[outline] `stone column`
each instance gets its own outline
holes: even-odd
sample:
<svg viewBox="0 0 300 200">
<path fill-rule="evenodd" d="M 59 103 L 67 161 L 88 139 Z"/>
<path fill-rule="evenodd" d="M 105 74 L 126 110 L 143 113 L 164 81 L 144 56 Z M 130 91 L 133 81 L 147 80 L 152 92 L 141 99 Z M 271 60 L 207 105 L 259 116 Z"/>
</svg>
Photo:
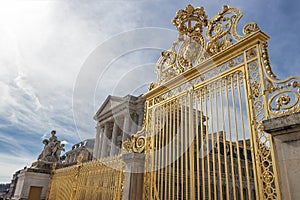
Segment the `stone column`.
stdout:
<svg viewBox="0 0 300 200">
<path fill-rule="evenodd" d="M 123 191 L 122 200 L 138 200 L 142 199 L 144 171 L 144 164 L 145 160 L 144 158 L 144 154 L 140 153 L 128 153 L 121 156 L 125 164 L 124 173 L 124 186 Z"/>
<path fill-rule="evenodd" d="M 93 151 L 93 160 L 98 158 L 98 153 L 100 138 L 100 127 L 101 126 L 97 125 L 96 130 L 96 134 L 94 146 Z"/>
<path fill-rule="evenodd" d="M 112 143 L 112 137 L 113 127 L 113 123 L 109 123 L 109 128 L 107 134 L 107 141 L 106 145 L 107 145 L 106 150 L 107 152 L 106 151 L 106 156 L 110 156 L 110 152 Z"/>
<path fill-rule="evenodd" d="M 144 118 L 144 113 L 142 112 L 141 111 L 138 115 L 138 123 L 139 129 L 142 127 Z"/>
<path fill-rule="evenodd" d="M 119 127 L 118 128 L 118 123 L 116 122 L 114 122 L 112 136 L 111 141 L 111 145 L 110 156 L 114 156 L 116 154 L 117 146 L 117 139 Z"/>
<path fill-rule="evenodd" d="M 131 127 L 131 132 L 130 130 L 131 134 L 135 134 L 138 130 L 138 117 L 137 113 L 133 113 L 133 119 Z"/>
<path fill-rule="evenodd" d="M 276 118 L 264 121 L 263 124 L 264 130 L 269 133 L 273 136 L 273 143 L 274 147 L 275 159 L 277 166 L 278 171 L 280 188 L 282 197 L 283 200 L 289 200 L 300 199 L 299 181 L 300 179 L 300 117 L 300 113 L 296 113 L 290 115 Z"/>
<path fill-rule="evenodd" d="M 119 133 L 117 139 L 116 143 L 117 147 L 116 152 L 117 155 L 121 153 L 122 145 L 122 132 L 120 135 Z"/>
<path fill-rule="evenodd" d="M 107 156 L 107 151 L 108 135 L 109 127 L 109 123 L 105 123 L 104 126 L 104 133 L 102 135 L 102 140 L 101 155 L 100 157 L 101 159 Z"/>
<path fill-rule="evenodd" d="M 124 141 L 129 138 L 130 133 L 130 129 L 131 121 L 130 115 L 129 113 L 124 115 L 124 120 L 122 134 L 123 134 L 122 137 L 122 141 Z"/>
<path fill-rule="evenodd" d="M 101 153 L 103 142 L 104 127 L 100 126 L 100 127 L 99 142 L 97 155 L 96 159 L 100 159 L 101 155 Z"/>
</svg>

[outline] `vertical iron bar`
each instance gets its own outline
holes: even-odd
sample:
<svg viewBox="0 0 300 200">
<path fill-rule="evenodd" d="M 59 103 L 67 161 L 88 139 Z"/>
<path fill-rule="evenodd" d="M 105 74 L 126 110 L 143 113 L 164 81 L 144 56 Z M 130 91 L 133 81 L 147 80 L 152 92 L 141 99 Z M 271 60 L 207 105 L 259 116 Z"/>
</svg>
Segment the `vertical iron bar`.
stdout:
<svg viewBox="0 0 300 200">
<path fill-rule="evenodd" d="M 211 136 L 212 158 L 213 177 L 213 191 L 214 195 L 213 195 L 215 200 L 216 200 L 216 195 L 217 193 L 216 188 L 217 184 L 216 181 L 216 177 L 215 158 L 215 154 L 214 131 L 214 125 L 215 121 L 213 113 L 213 97 L 214 83 L 211 83 L 210 86 L 210 105 L 211 127 L 211 132 L 212 130 Z"/>
<path fill-rule="evenodd" d="M 164 147 L 164 155 L 165 159 L 164 166 L 164 174 L 165 178 L 164 187 L 165 185 L 164 192 L 164 199 L 168 199 L 168 181 L 168 149 L 169 127 L 170 123 L 169 122 L 169 103 L 166 103 L 165 106 L 166 113 L 165 114 L 166 121 L 165 125 L 166 129 L 164 135 L 166 139 L 165 138 Z"/>
<path fill-rule="evenodd" d="M 176 165 L 177 163 L 176 170 L 176 199 L 179 199 L 180 189 L 179 179 L 180 173 L 180 156 L 181 154 L 179 149 L 180 149 L 179 141 L 180 133 L 180 123 L 181 123 L 179 119 L 179 114 L 180 106 L 179 108 L 180 101 L 178 97 L 177 108 L 177 117 L 176 122 L 177 126 L 176 133 L 177 134 L 176 137 Z"/>
<path fill-rule="evenodd" d="M 195 119 L 196 117 L 195 124 L 196 122 L 195 126 L 196 132 L 195 131 L 196 139 L 196 157 L 195 161 L 197 166 L 196 165 L 197 169 L 196 171 L 197 173 L 197 199 L 200 200 L 200 192 L 201 194 L 200 187 L 200 175 L 199 160 L 200 156 L 199 155 L 199 125 L 198 127 L 199 121 L 199 114 L 198 110 L 200 111 L 200 109 L 198 109 L 197 93 L 196 91 L 194 96 L 195 102 Z"/>
<path fill-rule="evenodd" d="M 227 110 L 228 116 L 227 114 L 228 122 L 228 128 L 230 141 L 229 141 L 231 164 L 231 178 L 233 190 L 233 194 L 234 200 L 236 200 L 236 188 L 234 172 L 234 159 L 233 155 L 232 140 L 231 124 L 230 111 L 230 107 L 228 93 L 229 88 L 228 87 L 228 79 L 226 79 L 226 102 Z M 230 82 L 232 82 L 231 78 L 232 78 L 230 74 L 228 77 L 230 80 Z M 231 89 L 233 89 L 232 87 Z"/>
<path fill-rule="evenodd" d="M 201 158 L 202 176 L 202 188 L 203 200 L 206 199 L 206 191 L 205 174 L 206 174 L 205 169 L 204 149 L 204 135 L 203 118 L 203 110 L 202 99 L 203 95 L 202 93 L 203 89 L 201 87 L 199 91 L 200 109 L 200 115 L 201 113 L 200 119 L 201 133 L 200 137 L 201 141 Z"/>
<path fill-rule="evenodd" d="M 236 109 L 235 94 L 235 82 L 234 77 L 237 76 L 238 76 L 236 72 L 235 74 L 232 74 L 232 79 L 231 83 L 232 91 L 231 89 L 232 98 L 233 110 L 234 118 L 234 122 L 236 138 L 236 144 L 237 158 L 238 166 L 237 164 L 238 171 L 239 177 L 238 175 L 239 180 L 240 194 L 240 199 L 242 200 L 244 199 L 243 194 L 243 190 L 242 192 L 243 186 L 242 180 L 241 163 L 240 157 L 239 140 L 239 135 L 237 117 Z"/>
<path fill-rule="evenodd" d="M 219 191 L 220 191 L 219 195 L 219 199 L 223 198 L 222 183 L 221 163 L 220 149 L 220 145 L 219 124 L 219 114 L 218 93 L 218 87 L 222 87 L 218 84 L 220 84 L 220 82 L 219 80 L 216 84 L 215 93 L 215 100 L 216 114 L 215 112 L 216 117 L 217 141 L 217 145 L 218 151 L 217 149 L 218 163 L 219 181 Z M 221 92 L 220 95 L 221 97 Z"/>
<path fill-rule="evenodd" d="M 184 146 L 185 154 L 184 152 L 185 158 L 185 165 L 184 172 L 185 170 L 185 175 L 186 183 L 185 181 L 186 191 L 186 199 L 189 199 L 189 191 L 188 168 L 189 170 L 188 163 L 189 162 L 188 155 L 189 150 L 188 147 L 188 114 L 187 103 L 188 103 L 187 99 L 187 95 L 185 95 L 185 128 L 184 135 L 185 137 L 184 142 Z"/>
<path fill-rule="evenodd" d="M 245 127 L 244 123 L 243 108 L 242 95 L 241 97 L 240 84 L 241 86 L 239 76 L 237 76 L 237 81 L 239 85 L 238 88 L 238 95 L 240 108 L 240 112 L 242 128 L 243 145 L 244 153 L 245 162 L 246 176 L 248 196 L 248 199 L 251 199 L 251 187 L 249 177 L 249 168 L 247 147 L 246 138 Z M 243 74 L 243 72 L 241 72 L 242 74 L 242 79 L 245 80 Z M 244 87 L 246 87 L 245 84 Z"/>
<path fill-rule="evenodd" d="M 183 103 L 184 99 L 182 96 L 181 113 L 181 141 L 180 139 L 181 145 L 181 158 L 180 156 L 181 160 L 181 170 L 180 168 L 181 174 L 181 199 L 184 199 L 184 113 L 183 109 L 184 111 L 184 105 L 183 107 L 184 101 Z"/>
<path fill-rule="evenodd" d="M 187 141 L 191 141 L 189 149 L 189 157 L 190 155 L 189 164 L 190 168 L 187 170 L 190 171 L 190 199 L 195 199 L 195 187 L 194 172 L 195 174 L 194 165 L 194 138 L 195 140 L 194 131 L 194 117 L 193 98 L 193 89 L 190 90 L 192 91 L 189 91 L 189 129 L 188 133 L 189 132 L 188 136 L 189 140 Z"/>
<path fill-rule="evenodd" d="M 205 88 L 205 92 L 204 96 L 205 100 L 205 107 L 206 127 L 205 126 L 206 130 L 206 153 L 207 158 L 206 163 L 207 161 L 207 175 L 208 195 L 208 199 L 211 200 L 211 181 L 210 164 L 210 155 L 209 150 L 210 152 L 209 145 L 209 141 L 208 124 L 208 107 L 207 102 L 208 94 L 209 96 L 207 89 L 207 85 Z"/>
<path fill-rule="evenodd" d="M 171 157 L 172 163 L 172 199 L 175 200 L 175 188 L 176 176 L 175 172 L 176 164 L 176 153 L 177 147 L 175 142 L 176 134 L 176 121 L 177 101 L 176 99 L 173 103 L 173 107 L 172 111 L 173 117 L 172 121 L 173 123 L 172 140 L 171 142 L 172 144 L 172 148 L 171 146 L 172 152 L 172 159 Z"/>
</svg>

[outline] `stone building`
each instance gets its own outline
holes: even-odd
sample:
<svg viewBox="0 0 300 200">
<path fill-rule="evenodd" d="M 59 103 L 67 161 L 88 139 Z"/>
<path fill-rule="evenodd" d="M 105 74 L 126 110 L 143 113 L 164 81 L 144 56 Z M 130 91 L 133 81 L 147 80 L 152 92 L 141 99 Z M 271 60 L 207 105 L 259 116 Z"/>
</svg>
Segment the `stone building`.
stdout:
<svg viewBox="0 0 300 200">
<path fill-rule="evenodd" d="M 63 161 L 61 162 L 65 165 L 63 166 L 68 166 L 74 164 L 76 164 L 78 156 L 81 155 L 82 157 L 82 162 L 87 162 L 92 160 L 93 155 L 93 151 L 95 139 L 86 139 L 72 146 L 72 148 L 70 151 L 66 152 L 64 156 L 61 157 L 63 157 Z"/>
<path fill-rule="evenodd" d="M 137 97 L 130 95 L 123 97 L 111 96 L 109 95 L 99 109 L 93 119 L 97 122 L 95 143 L 93 151 L 93 155 L 94 159 L 100 159 L 111 156 L 115 156 L 120 154 L 122 142 L 123 142 L 127 139 L 133 134 L 140 130 L 143 122 L 144 116 L 144 100 L 141 96 Z"/>
</svg>

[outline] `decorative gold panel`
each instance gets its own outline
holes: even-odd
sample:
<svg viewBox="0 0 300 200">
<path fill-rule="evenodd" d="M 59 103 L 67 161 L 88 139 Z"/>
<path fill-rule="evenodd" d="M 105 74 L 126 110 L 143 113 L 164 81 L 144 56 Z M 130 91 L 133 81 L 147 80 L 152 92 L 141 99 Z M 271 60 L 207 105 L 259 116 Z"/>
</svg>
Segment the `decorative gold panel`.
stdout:
<svg viewBox="0 0 300 200">
<path fill-rule="evenodd" d="M 113 200 L 122 198 L 123 178 L 123 169 L 124 165 L 122 161 L 120 156 L 108 158 L 100 161 L 93 161 L 85 163 L 80 163 L 80 162 L 76 165 L 60 169 L 55 170 L 52 175 L 48 194 L 47 199 L 52 200 L 63 200 L 86 199 L 98 199 Z"/>
<path fill-rule="evenodd" d="M 157 77 L 157 82 L 150 85 L 150 89 L 162 85 L 170 79 L 175 77 L 192 68 L 210 59 L 214 55 L 230 47 L 236 42 L 242 40 L 254 32 L 259 31 L 258 26 L 252 22 L 247 24 L 243 29 L 244 36 L 239 35 L 237 31 L 237 26 L 239 21 L 242 16 L 242 12 L 236 8 L 229 8 L 228 6 L 224 6 L 222 11 L 211 19 L 208 19 L 203 7 L 194 8 L 193 6 L 188 5 L 185 10 L 179 10 L 173 21 L 173 23 L 179 32 L 178 39 L 169 50 L 164 51 L 158 61 L 156 67 Z"/>
</svg>

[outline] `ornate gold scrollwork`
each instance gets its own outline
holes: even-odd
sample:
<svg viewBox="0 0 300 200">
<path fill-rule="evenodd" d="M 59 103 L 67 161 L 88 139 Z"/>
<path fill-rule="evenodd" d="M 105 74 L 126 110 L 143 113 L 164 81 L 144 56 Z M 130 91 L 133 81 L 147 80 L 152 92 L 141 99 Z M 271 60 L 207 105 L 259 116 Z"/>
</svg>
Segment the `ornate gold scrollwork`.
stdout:
<svg viewBox="0 0 300 200">
<path fill-rule="evenodd" d="M 266 41 L 262 46 L 262 58 L 264 66 L 264 69 L 266 74 L 269 78 L 270 79 L 277 79 L 276 75 L 273 72 L 271 68 L 268 54 L 268 48 L 267 50 L 268 44 Z"/>
<path fill-rule="evenodd" d="M 278 79 L 272 70 L 269 59 L 267 47 L 269 44 L 265 43 L 261 45 L 262 59 L 263 68 L 266 78 L 268 82 L 266 90 L 268 97 L 268 110 L 272 116 L 281 116 L 291 114 L 300 111 L 300 77 L 294 76 L 288 78 L 284 80 Z"/>
<path fill-rule="evenodd" d="M 259 30 L 259 29 L 258 25 L 254 22 L 249 22 L 251 23 L 246 24 L 243 29 L 243 33 L 246 35 L 248 35 Z"/>
<path fill-rule="evenodd" d="M 209 21 L 206 33 L 206 35 L 208 39 L 209 40 L 207 49 L 210 54 L 215 54 L 223 50 L 224 50 L 233 44 L 233 39 L 237 41 L 243 38 L 237 32 L 237 26 L 238 22 L 242 16 L 242 13 L 239 9 L 235 8 L 230 8 L 226 5 L 225 4 L 222 11 L 217 14 L 213 19 Z M 232 16 L 227 16 L 230 15 Z"/>
<path fill-rule="evenodd" d="M 243 14 L 238 8 L 231 8 L 228 6 L 224 6 L 222 11 L 210 20 L 206 14 L 203 7 L 195 7 L 189 5 L 184 9 L 178 11 L 173 21 L 173 22 L 179 33 L 178 40 L 174 42 L 172 48 L 162 53 L 162 54 L 156 65 L 157 83 L 153 84 L 149 88 L 149 90 L 154 89 L 155 87 L 163 84 L 169 80 L 179 75 L 185 71 L 206 61 L 209 57 L 222 51 L 230 47 L 234 42 L 242 39 L 246 36 L 251 34 L 259 30 L 258 26 L 253 22 L 248 23 L 243 30 L 244 35 L 242 36 L 238 34 L 237 29 L 238 23 Z M 204 35 L 204 29 L 206 29 L 206 35 Z"/>
<path fill-rule="evenodd" d="M 144 152 L 146 143 L 145 133 L 145 129 L 143 128 L 142 130 L 137 132 L 136 134 L 132 135 L 130 139 L 124 141 L 123 144 L 123 150 L 128 153 L 140 153 Z"/>
<path fill-rule="evenodd" d="M 253 97 L 258 98 L 260 94 L 260 90 L 259 89 L 260 87 L 257 81 L 254 81 L 251 85 L 252 93 Z"/>
<path fill-rule="evenodd" d="M 269 100 L 269 109 L 272 113 L 273 115 L 277 115 L 279 116 L 285 114 L 289 114 L 299 111 L 299 105 L 300 95 L 299 91 L 291 90 L 287 89 L 278 92 L 271 96 L 271 97 Z"/>
</svg>

